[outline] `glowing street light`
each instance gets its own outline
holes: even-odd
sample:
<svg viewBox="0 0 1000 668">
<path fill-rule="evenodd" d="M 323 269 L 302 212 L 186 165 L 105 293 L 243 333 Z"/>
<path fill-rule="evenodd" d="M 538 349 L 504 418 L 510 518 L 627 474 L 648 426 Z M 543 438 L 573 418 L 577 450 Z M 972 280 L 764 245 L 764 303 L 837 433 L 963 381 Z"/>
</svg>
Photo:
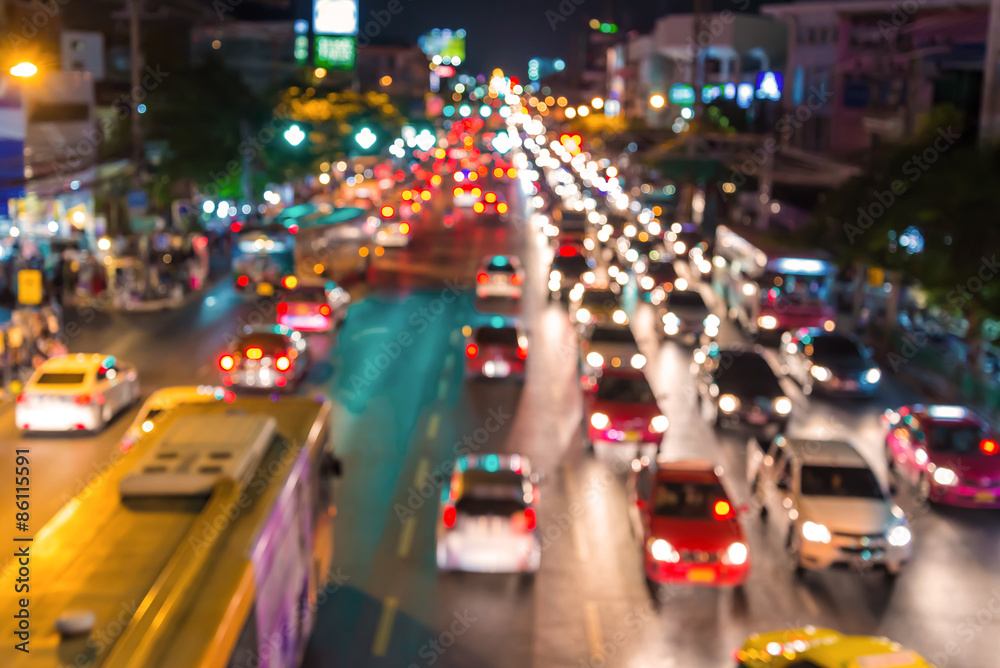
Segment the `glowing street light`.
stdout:
<svg viewBox="0 0 1000 668">
<path fill-rule="evenodd" d="M 362 149 L 366 150 L 372 147 L 377 140 L 377 137 L 373 131 L 367 127 L 363 127 L 355 136 L 355 140 Z"/>
<path fill-rule="evenodd" d="M 665 104 L 665 99 L 662 95 L 658 94 L 653 94 L 649 100 L 650 104 L 653 108 L 658 109 L 662 108 Z"/>
<path fill-rule="evenodd" d="M 285 131 L 283 135 L 286 141 L 292 146 L 297 146 L 302 143 L 306 136 L 305 132 L 297 125 L 294 124 Z"/>
<path fill-rule="evenodd" d="M 13 66 L 9 71 L 12 76 L 24 78 L 34 76 L 38 71 L 37 66 L 29 62 L 22 62 Z"/>
</svg>

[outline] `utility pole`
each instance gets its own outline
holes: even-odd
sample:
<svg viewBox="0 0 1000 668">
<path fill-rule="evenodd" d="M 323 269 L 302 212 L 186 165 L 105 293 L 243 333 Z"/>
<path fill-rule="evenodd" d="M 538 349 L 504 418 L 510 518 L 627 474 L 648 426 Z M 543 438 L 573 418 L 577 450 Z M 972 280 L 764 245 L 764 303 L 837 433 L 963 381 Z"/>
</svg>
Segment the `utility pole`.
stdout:
<svg viewBox="0 0 1000 668">
<path fill-rule="evenodd" d="M 142 9 L 142 0 L 127 0 L 129 15 L 130 39 L 131 91 L 129 101 L 131 120 L 132 158 L 133 166 L 133 184 L 135 188 L 139 188 L 142 182 L 143 160 L 143 152 L 142 131 L 138 109 L 138 101 L 135 96 L 136 91 L 141 89 L 141 78 L 143 66 L 141 43 L 140 18 Z"/>
</svg>

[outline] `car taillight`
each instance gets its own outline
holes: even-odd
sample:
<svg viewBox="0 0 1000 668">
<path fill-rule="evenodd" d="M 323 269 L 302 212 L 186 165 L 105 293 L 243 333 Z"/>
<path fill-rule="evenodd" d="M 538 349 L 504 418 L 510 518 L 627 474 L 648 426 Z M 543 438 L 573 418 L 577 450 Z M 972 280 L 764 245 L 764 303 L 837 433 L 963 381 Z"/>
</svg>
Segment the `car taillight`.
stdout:
<svg viewBox="0 0 1000 668">
<path fill-rule="evenodd" d="M 492 203 L 497 201 L 497 197 L 495 193 L 491 192 L 490 192 L 485 195 L 485 201 L 489 203 Z"/>
<path fill-rule="evenodd" d="M 508 208 L 506 204 L 502 202 L 496 204 L 496 211 L 502 214 L 507 212 Z"/>
<path fill-rule="evenodd" d="M 222 370 L 227 371 L 232 369 L 235 364 L 235 360 L 233 356 L 229 355 L 225 355 L 220 358 L 219 365 Z"/>
<path fill-rule="evenodd" d="M 517 355 L 519 359 L 524 360 L 528 357 L 528 352 L 526 348 L 519 346 L 517 349 Z"/>
<path fill-rule="evenodd" d="M 485 209 L 484 203 L 480 202 L 476 202 L 473 207 L 475 213 L 483 213 Z"/>
<path fill-rule="evenodd" d="M 404 235 L 408 234 L 410 230 L 410 226 L 409 224 L 404 222 L 399 225 L 399 229 L 400 233 Z"/>
<path fill-rule="evenodd" d="M 460 187 L 455 187 L 453 191 L 453 195 L 455 196 L 459 196 L 463 193 L 463 189 Z"/>
<path fill-rule="evenodd" d="M 91 395 L 87 394 L 83 394 L 75 397 L 74 402 L 79 405 L 89 405 L 91 402 Z"/>
<path fill-rule="evenodd" d="M 521 285 L 523 281 L 523 277 L 519 274 L 514 274 L 511 278 L 511 283 L 514 285 Z"/>
<path fill-rule="evenodd" d="M 482 190 L 480 188 L 476 187 L 472 189 L 472 195 L 476 197 L 478 197 L 482 194 Z"/>
<path fill-rule="evenodd" d="M 445 527 L 449 529 L 453 528 L 455 525 L 457 517 L 457 511 L 455 506 L 449 505 L 444 508 L 442 520 Z"/>
<path fill-rule="evenodd" d="M 276 359 L 275 364 L 276 368 L 280 371 L 285 371 L 289 369 L 290 365 L 290 359 L 285 356 L 281 356 Z"/>
<path fill-rule="evenodd" d="M 330 307 L 330 306 L 323 304 L 325 305 L 321 305 L 319 310 L 320 314 L 327 317 L 331 315 L 332 311 Z"/>
<path fill-rule="evenodd" d="M 287 313 L 288 309 L 288 304 L 285 302 L 281 302 L 277 304 L 277 313 L 282 315 Z"/>
<path fill-rule="evenodd" d="M 393 206 L 386 205 L 381 208 L 381 214 L 383 218 L 389 218 L 393 216 L 395 212 Z"/>
<path fill-rule="evenodd" d="M 297 286 L 298 282 L 296 276 L 287 276 L 282 279 L 281 285 L 286 289 L 293 289 Z"/>
<path fill-rule="evenodd" d="M 980 448 L 983 454 L 990 455 L 994 455 L 998 453 L 998 445 L 996 441 L 991 439 L 983 439 L 980 444 Z"/>
<path fill-rule="evenodd" d="M 248 359 L 257 360 L 262 359 L 263 355 L 263 350 L 258 347 L 252 347 L 245 350 L 244 354 Z"/>
<path fill-rule="evenodd" d="M 476 356 L 478 352 L 478 346 L 475 344 L 469 344 L 466 348 L 466 353 L 469 358 L 472 358 Z"/>
<path fill-rule="evenodd" d="M 717 500 L 713 505 L 713 515 L 716 520 L 724 520 L 730 518 L 733 512 L 731 505 L 726 500 Z"/>
<path fill-rule="evenodd" d="M 241 287 L 247 287 L 249 283 L 249 278 L 246 276 L 240 276 L 237 280 L 237 284 Z"/>
<path fill-rule="evenodd" d="M 524 512 L 525 525 L 527 530 L 534 530 L 537 523 L 535 511 L 531 508 L 527 508 Z"/>
<path fill-rule="evenodd" d="M 485 272 L 479 272 L 477 275 L 477 282 L 481 284 L 486 284 L 489 280 L 489 275 Z"/>
<path fill-rule="evenodd" d="M 22 403 L 26 403 L 28 400 L 28 395 L 24 394 L 19 394 L 17 398 L 17 403 L 21 404 Z"/>
</svg>

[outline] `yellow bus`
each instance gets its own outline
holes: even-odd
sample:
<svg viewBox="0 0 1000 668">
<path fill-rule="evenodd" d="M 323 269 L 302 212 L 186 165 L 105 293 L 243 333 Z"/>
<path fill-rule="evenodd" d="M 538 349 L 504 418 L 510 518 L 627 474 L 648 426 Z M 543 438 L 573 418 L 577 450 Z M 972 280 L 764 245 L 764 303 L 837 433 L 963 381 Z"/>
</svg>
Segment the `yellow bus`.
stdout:
<svg viewBox="0 0 1000 668">
<path fill-rule="evenodd" d="M 116 461 L 96 489 L 72 499 L 32 540 L 17 543 L 21 551 L 0 576 L 0 633 L 5 639 L 0 662 L 7 668 L 57 668 L 75 666 L 110 668 L 233 668 L 237 667 L 292 668 L 299 665 L 314 622 L 317 596 L 326 585 L 332 559 L 334 506 L 331 482 L 341 468 L 331 446 L 331 404 L 311 398 L 283 397 L 276 402 L 267 397 L 178 406 L 157 420 L 154 429 L 139 438 L 130 452 Z"/>
</svg>

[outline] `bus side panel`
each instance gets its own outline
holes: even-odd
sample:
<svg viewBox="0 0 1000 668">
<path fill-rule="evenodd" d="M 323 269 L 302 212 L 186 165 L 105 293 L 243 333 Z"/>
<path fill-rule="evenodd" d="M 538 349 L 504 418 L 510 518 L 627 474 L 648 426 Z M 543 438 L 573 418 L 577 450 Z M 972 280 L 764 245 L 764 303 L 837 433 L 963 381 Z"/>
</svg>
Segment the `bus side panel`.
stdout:
<svg viewBox="0 0 1000 668">
<path fill-rule="evenodd" d="M 306 447 L 302 450 L 253 551 L 252 559 L 257 586 L 256 606 L 261 668 L 294 668 L 308 637 L 311 625 L 309 606 L 309 570 L 311 565 L 313 537 L 309 496 L 309 468 L 310 449 Z"/>
</svg>

